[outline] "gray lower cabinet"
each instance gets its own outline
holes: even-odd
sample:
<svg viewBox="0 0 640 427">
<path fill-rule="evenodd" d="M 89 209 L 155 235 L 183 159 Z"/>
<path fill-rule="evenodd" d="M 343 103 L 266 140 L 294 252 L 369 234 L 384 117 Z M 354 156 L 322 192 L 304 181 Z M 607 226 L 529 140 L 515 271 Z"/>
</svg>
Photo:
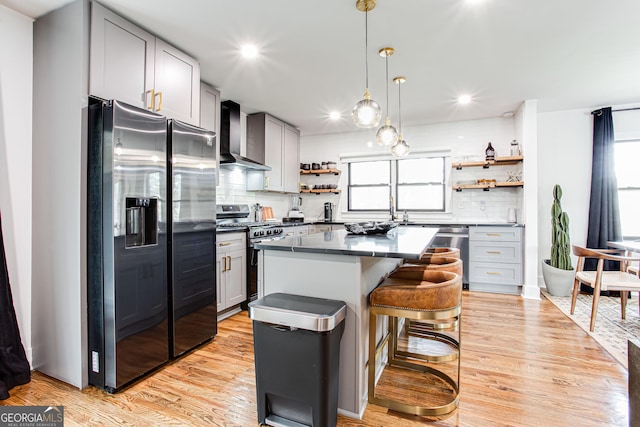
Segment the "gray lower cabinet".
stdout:
<svg viewBox="0 0 640 427">
<path fill-rule="evenodd" d="M 519 294 L 523 281 L 523 258 L 522 227 L 482 226 L 469 226 L 469 290 L 511 294 Z"/>
<path fill-rule="evenodd" d="M 220 313 L 225 310 L 238 305 L 247 299 L 247 291 L 246 234 L 242 232 L 240 233 L 218 233 L 216 236 L 216 246 L 217 250 L 216 259 L 217 311 Z"/>
<path fill-rule="evenodd" d="M 311 226 L 307 225 L 304 225 L 300 226 L 296 226 L 284 227 L 283 229 L 283 233 L 285 237 L 292 237 L 296 236 L 312 234 L 310 231 Z"/>
</svg>

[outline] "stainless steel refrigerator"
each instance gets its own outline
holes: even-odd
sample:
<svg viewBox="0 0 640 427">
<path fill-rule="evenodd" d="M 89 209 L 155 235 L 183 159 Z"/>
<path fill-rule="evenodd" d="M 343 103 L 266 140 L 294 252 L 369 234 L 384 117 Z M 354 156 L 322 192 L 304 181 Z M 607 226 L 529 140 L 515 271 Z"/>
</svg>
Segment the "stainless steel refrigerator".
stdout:
<svg viewBox="0 0 640 427">
<path fill-rule="evenodd" d="M 90 97 L 88 112 L 88 176 L 87 239 L 89 382 L 110 392 L 115 392 L 176 356 L 213 337 L 217 331 L 215 283 L 215 192 L 217 165 L 215 154 L 215 134 L 117 101 L 105 101 Z"/>
</svg>

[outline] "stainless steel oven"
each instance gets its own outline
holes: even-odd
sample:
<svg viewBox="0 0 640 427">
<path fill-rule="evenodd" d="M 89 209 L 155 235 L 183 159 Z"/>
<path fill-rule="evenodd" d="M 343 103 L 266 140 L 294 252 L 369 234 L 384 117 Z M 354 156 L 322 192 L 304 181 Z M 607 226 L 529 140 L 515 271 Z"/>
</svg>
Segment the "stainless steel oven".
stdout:
<svg viewBox="0 0 640 427">
<path fill-rule="evenodd" d="M 243 304 L 243 308 L 248 309 L 248 303 L 257 299 L 258 279 L 258 257 L 259 249 L 256 249 L 254 245 L 261 242 L 279 240 L 285 238 L 281 224 L 263 223 L 250 226 L 248 232 L 248 248 L 247 257 L 248 261 L 247 282 L 247 302 Z"/>
</svg>

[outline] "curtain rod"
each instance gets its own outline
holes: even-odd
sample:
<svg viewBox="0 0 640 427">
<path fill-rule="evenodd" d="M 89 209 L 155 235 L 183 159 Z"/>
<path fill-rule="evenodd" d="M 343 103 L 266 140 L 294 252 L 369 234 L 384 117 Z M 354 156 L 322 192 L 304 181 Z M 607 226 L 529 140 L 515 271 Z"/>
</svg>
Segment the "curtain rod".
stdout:
<svg viewBox="0 0 640 427">
<path fill-rule="evenodd" d="M 640 107 L 636 107 L 632 108 L 628 108 L 611 110 L 613 112 L 631 111 L 634 110 L 640 110 Z M 592 116 L 594 114 L 598 114 L 598 116 L 601 112 L 602 108 L 601 109 L 595 110 L 591 112 Z"/>
</svg>

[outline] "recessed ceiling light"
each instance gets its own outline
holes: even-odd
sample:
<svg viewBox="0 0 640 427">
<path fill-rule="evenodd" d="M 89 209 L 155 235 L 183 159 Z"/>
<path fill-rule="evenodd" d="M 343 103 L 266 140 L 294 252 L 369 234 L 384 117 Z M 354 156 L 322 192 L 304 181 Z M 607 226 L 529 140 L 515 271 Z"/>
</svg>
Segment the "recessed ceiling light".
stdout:
<svg viewBox="0 0 640 427">
<path fill-rule="evenodd" d="M 458 97 L 458 103 L 463 104 L 467 104 L 471 102 L 471 96 L 469 95 L 462 95 Z"/>
<path fill-rule="evenodd" d="M 256 46 L 254 45 L 249 44 L 245 44 L 242 48 L 241 50 L 244 57 L 250 59 L 256 58 L 258 55 L 258 50 Z"/>
<path fill-rule="evenodd" d="M 336 111 L 332 111 L 331 113 L 330 111 L 329 118 L 332 120 L 338 120 L 341 116 L 341 114 L 340 113 Z"/>
</svg>

